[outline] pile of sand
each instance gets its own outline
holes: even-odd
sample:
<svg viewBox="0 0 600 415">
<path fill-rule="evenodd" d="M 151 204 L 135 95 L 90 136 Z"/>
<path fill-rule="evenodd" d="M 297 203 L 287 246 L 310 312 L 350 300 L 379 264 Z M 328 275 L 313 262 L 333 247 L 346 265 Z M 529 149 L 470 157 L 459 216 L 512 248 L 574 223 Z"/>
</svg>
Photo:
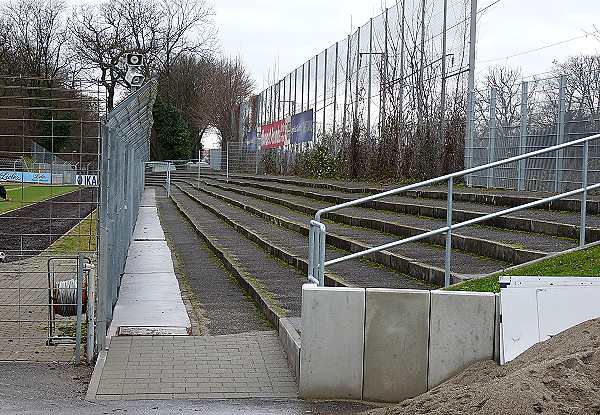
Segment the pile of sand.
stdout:
<svg viewBox="0 0 600 415">
<path fill-rule="evenodd" d="M 474 364 L 458 375 L 441 385 L 424 394 L 391 407 L 376 410 L 369 413 L 381 415 L 404 414 L 510 414 L 518 415 L 533 414 L 600 414 L 600 318 L 583 323 L 564 332 L 545 342 L 537 344 L 513 361 L 503 366 L 498 366 L 494 361 L 486 361 Z"/>
</svg>

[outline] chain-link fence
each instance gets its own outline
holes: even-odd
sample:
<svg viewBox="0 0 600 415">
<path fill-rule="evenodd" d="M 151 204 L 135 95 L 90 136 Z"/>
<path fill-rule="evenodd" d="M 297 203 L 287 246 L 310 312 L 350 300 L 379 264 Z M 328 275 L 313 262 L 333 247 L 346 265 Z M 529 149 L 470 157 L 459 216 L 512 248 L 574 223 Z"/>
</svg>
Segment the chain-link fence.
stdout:
<svg viewBox="0 0 600 415">
<path fill-rule="evenodd" d="M 463 167 L 463 153 L 466 88 L 473 56 L 469 55 L 469 40 L 474 41 L 475 26 L 471 24 L 471 15 L 478 2 L 474 0 L 451 0 L 445 1 L 403 0 L 360 27 L 353 33 L 315 56 L 242 105 L 233 130 L 241 133 L 237 141 L 250 141 L 247 137 L 258 136 L 263 149 L 269 152 L 289 152 L 296 154 L 324 145 L 329 157 L 336 160 L 340 175 L 392 176 L 400 174 L 406 176 L 433 175 Z M 300 168 L 292 162 L 282 165 L 289 171 Z M 311 125 L 309 134 L 306 124 L 307 118 Z M 299 158 L 283 156 L 284 160 Z M 278 132 L 273 139 L 273 130 Z"/>
<path fill-rule="evenodd" d="M 477 166 L 600 133 L 600 91 L 597 83 L 588 83 L 585 79 L 597 79 L 600 73 L 592 72 L 581 78 L 581 74 L 574 73 L 504 85 L 486 90 L 478 91 L 474 116 L 473 137 L 467 137 L 465 152 L 465 165 L 472 167 Z M 475 186 L 493 187 L 522 190 L 559 192 L 580 187 L 582 180 L 583 147 L 575 147 L 558 152 L 550 153 L 521 162 L 477 173 L 468 178 L 468 183 Z M 600 150 L 597 144 L 591 143 L 589 147 L 589 181 L 594 182 L 600 180 Z"/>
<path fill-rule="evenodd" d="M 114 306 L 117 300 L 119 286 L 135 224 L 144 186 L 144 163 L 149 161 L 150 133 L 153 121 L 152 110 L 156 95 L 156 82 L 149 82 L 115 107 L 102 122 L 102 143 L 101 190 L 99 221 L 99 249 L 97 327 L 98 346 L 103 347 L 105 340 L 106 330 L 112 319 Z"/>
</svg>

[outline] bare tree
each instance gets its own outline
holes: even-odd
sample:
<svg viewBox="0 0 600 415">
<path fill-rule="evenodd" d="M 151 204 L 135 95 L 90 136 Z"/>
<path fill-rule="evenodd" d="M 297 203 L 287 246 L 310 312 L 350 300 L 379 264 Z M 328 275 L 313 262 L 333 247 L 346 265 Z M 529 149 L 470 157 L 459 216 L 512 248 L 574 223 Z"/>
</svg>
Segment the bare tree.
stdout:
<svg viewBox="0 0 600 415">
<path fill-rule="evenodd" d="M 70 60 L 67 56 L 67 24 L 65 3 L 61 1 L 39 0 L 16 0 L 3 5 L 2 10 L 5 19 L 4 24 L 5 31 L 3 36 L 4 44 L 9 44 L 12 51 L 13 59 L 11 71 L 18 74 L 47 78 L 54 78 L 68 67 Z"/>
<path fill-rule="evenodd" d="M 82 61 L 82 66 L 87 70 L 89 78 L 99 77 L 100 81 L 107 91 L 107 106 L 110 111 L 114 105 L 116 91 L 120 85 L 124 85 L 124 76 L 126 71 L 124 56 L 132 52 L 145 54 L 143 71 L 147 78 L 168 75 L 171 66 L 184 54 L 202 54 L 213 46 L 215 32 L 211 20 L 213 13 L 212 9 L 205 1 L 187 0 L 114 0 L 96 4 L 85 4 L 75 9 L 71 31 L 73 48 Z"/>
<path fill-rule="evenodd" d="M 112 111 L 117 86 L 122 83 L 126 71 L 122 57 L 130 50 L 127 46 L 128 41 L 125 20 L 112 5 L 106 3 L 99 6 L 82 5 L 75 10 L 71 32 L 71 46 L 84 68 L 91 72 L 89 76 L 94 79 L 97 75 L 94 71 L 99 71 L 99 80 L 106 90 L 107 96 L 107 109 Z"/>
<path fill-rule="evenodd" d="M 161 11 L 161 52 L 157 57 L 161 64 L 164 71 L 168 74 L 172 65 L 183 55 L 191 55 L 206 54 L 214 49 L 216 32 L 212 20 L 215 12 L 206 0 L 160 0 L 159 6 Z"/>
</svg>

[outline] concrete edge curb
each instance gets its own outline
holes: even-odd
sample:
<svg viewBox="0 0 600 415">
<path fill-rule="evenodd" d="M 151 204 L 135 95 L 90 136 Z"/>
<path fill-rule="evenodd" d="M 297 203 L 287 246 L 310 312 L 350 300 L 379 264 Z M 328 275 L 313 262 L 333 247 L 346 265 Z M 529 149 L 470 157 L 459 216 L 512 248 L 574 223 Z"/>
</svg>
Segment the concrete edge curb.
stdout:
<svg viewBox="0 0 600 415">
<path fill-rule="evenodd" d="M 88 385 L 87 394 L 86 392 L 85 400 L 90 401 L 96 401 L 96 397 L 99 385 L 106 360 L 108 350 L 104 349 L 99 352 L 94 368 L 91 379 Z"/>
<path fill-rule="evenodd" d="M 293 370 L 297 384 L 299 384 L 300 370 L 300 358 L 301 342 L 300 335 L 294 327 L 289 318 L 285 317 L 286 318 L 280 318 L 279 323 L 279 337 L 287 356 L 288 362 Z"/>
</svg>

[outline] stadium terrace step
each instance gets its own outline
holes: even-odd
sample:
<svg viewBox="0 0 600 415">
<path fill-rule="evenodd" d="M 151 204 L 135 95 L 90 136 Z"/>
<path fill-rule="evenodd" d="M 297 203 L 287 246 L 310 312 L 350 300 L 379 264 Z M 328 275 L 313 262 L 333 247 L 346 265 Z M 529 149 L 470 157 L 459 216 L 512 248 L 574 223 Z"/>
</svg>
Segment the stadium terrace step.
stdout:
<svg viewBox="0 0 600 415">
<path fill-rule="evenodd" d="M 226 267 L 236 278 L 237 282 L 251 295 L 253 299 L 260 307 L 269 321 L 276 327 L 280 317 L 296 317 L 300 316 L 301 302 L 300 294 L 302 285 L 306 280 L 303 274 L 291 267 L 287 267 L 264 250 L 248 239 L 241 236 L 233 227 L 229 226 L 213 213 L 208 210 L 174 186 L 171 193 L 171 197 L 177 207 Z"/>
<path fill-rule="evenodd" d="M 263 182 L 297 186 L 307 188 L 331 190 L 348 194 L 362 194 L 361 196 L 380 193 L 384 191 L 400 187 L 398 184 L 377 187 L 363 183 L 345 182 L 325 180 L 289 178 L 277 176 L 230 174 L 229 179 L 259 180 Z M 549 196 L 549 193 L 537 192 L 521 192 L 513 190 L 477 188 L 464 188 L 456 185 L 453 195 L 454 201 L 470 202 L 496 206 L 517 206 Z M 445 184 L 406 192 L 405 195 L 422 198 L 445 200 L 447 192 Z M 581 204 L 578 196 L 555 201 L 548 204 L 540 206 L 540 208 L 557 211 L 568 211 L 579 212 Z M 588 197 L 587 209 L 589 213 L 600 214 L 600 198 L 597 193 Z M 201 176 L 208 177 L 223 177 L 223 173 L 210 173 L 202 172 Z M 178 174 L 188 177 L 198 175 L 190 172 L 179 172 Z"/>
<path fill-rule="evenodd" d="M 549 253 L 565 250 L 575 246 L 575 241 L 543 235 L 501 230 L 493 228 L 477 226 L 458 230 L 453 233 L 453 247 L 468 252 L 494 259 L 514 264 L 519 264 L 543 257 Z M 337 212 L 329 213 L 326 218 L 342 224 L 380 231 L 404 237 L 408 237 L 441 227 L 445 226 L 445 221 L 381 211 L 372 211 L 362 208 L 348 208 Z M 329 205 L 314 200 L 296 196 L 282 195 L 274 192 L 255 190 L 249 190 L 248 186 L 238 186 L 231 184 L 224 185 L 217 182 L 202 179 L 202 183 L 222 190 L 231 191 L 236 193 L 272 203 L 281 205 L 293 210 L 312 215 L 319 209 Z M 445 235 L 440 235 L 426 239 L 428 243 L 445 246 Z"/>
<path fill-rule="evenodd" d="M 226 270 L 223 265 L 209 248 L 207 244 L 197 233 L 196 229 L 180 211 L 172 200 L 162 197 L 157 199 L 161 223 L 171 250 L 177 258 L 176 273 L 179 266 L 187 284 L 183 284 L 182 289 L 187 290 L 195 312 L 199 314 L 196 319 L 199 325 L 199 334 L 205 335 L 224 335 L 255 331 L 273 330 L 256 308 L 256 304 L 247 296 L 245 291 L 240 289 L 240 284 L 236 283 L 235 276 Z M 195 310 L 197 305 L 202 310 Z"/>
<path fill-rule="evenodd" d="M 174 187 L 180 190 L 196 203 L 209 210 L 244 236 L 259 245 L 266 251 L 302 272 L 303 278 L 306 278 L 307 266 L 306 258 L 308 245 L 308 238 L 303 234 L 297 231 L 287 229 L 282 225 L 292 223 L 283 217 L 269 219 L 254 214 L 248 215 L 253 212 L 231 204 L 224 201 L 219 198 L 194 188 L 190 185 L 175 183 Z M 394 288 L 405 288 L 428 289 L 433 287 L 424 282 L 407 276 L 393 269 L 363 259 L 343 262 L 329 268 L 329 283 L 335 282 L 350 286 Z M 338 257 L 346 253 L 333 247 L 327 250 L 327 259 Z M 413 266 L 421 265 L 428 268 L 431 274 L 431 268 L 412 260 Z M 303 226 L 298 222 L 295 226 Z M 432 282 L 432 274 L 428 280 Z M 440 251 L 442 258 L 444 252 Z"/>
<path fill-rule="evenodd" d="M 494 218 L 481 224 L 498 228 L 537 233 L 560 237 L 577 239 L 579 235 L 579 212 L 533 209 L 524 211 L 511 213 L 510 215 Z M 365 203 L 361 207 L 446 220 L 446 201 L 441 199 L 427 199 L 408 196 L 396 196 Z M 325 191 L 314 191 L 301 186 L 267 184 L 258 180 L 249 180 L 231 179 L 227 181 L 217 175 L 209 178 L 225 183 L 275 192 L 300 196 L 334 204 L 337 204 L 357 199 L 366 195 L 349 194 L 341 192 Z M 454 202 L 453 221 L 460 222 L 472 219 L 501 210 L 505 207 L 469 202 Z M 591 243 L 600 239 L 600 216 L 588 213 L 586 232 L 586 240 Z"/>
<path fill-rule="evenodd" d="M 286 250 L 293 253 L 294 258 L 290 263 L 297 264 L 305 272 L 307 268 L 306 257 L 306 250 L 298 250 L 297 245 L 306 247 L 308 239 L 308 225 L 310 216 L 287 208 L 280 205 L 237 194 L 233 192 L 214 188 L 202 183 L 198 190 L 203 202 L 208 197 L 217 198 L 246 212 L 251 213 L 274 225 L 275 229 L 283 227 L 295 232 L 288 239 L 271 245 L 284 246 Z M 426 282 L 439 285 L 443 283 L 444 275 L 444 249 L 425 243 L 412 243 L 386 251 L 378 252 L 365 257 L 381 266 L 388 267 L 394 270 Z M 344 254 L 340 251 L 357 252 L 386 243 L 396 239 L 385 233 L 368 229 L 348 226 L 332 222 L 328 223 L 327 242 L 332 248 L 327 250 L 334 257 Z M 453 257 L 453 280 L 457 281 L 494 272 L 505 268 L 510 264 L 455 250 Z M 355 279 L 359 273 L 355 265 L 345 270 L 346 262 L 329 268 L 343 281 L 348 281 L 348 275 L 352 274 Z M 373 286 L 371 277 L 351 284 L 362 286 Z M 381 281 L 388 287 L 398 286 L 391 281 Z M 363 269 L 366 275 L 372 275 L 372 269 Z M 193 191 L 192 185 L 188 185 L 187 192 Z M 272 235 L 266 234 L 264 238 L 269 239 Z M 337 271 L 336 266 L 343 268 Z M 383 273 L 384 267 L 378 272 Z M 357 261 L 348 261 L 353 264 Z"/>
</svg>

